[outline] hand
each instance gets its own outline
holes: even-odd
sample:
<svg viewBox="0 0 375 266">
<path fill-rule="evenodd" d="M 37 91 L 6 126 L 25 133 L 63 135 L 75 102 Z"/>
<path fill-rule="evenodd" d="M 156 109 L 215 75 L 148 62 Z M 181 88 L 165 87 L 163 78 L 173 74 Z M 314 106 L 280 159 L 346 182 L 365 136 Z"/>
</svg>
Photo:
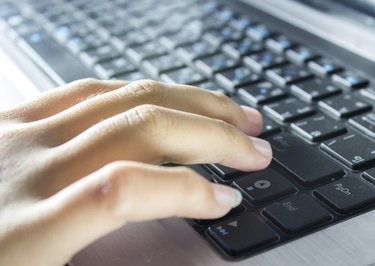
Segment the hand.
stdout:
<svg viewBox="0 0 375 266">
<path fill-rule="evenodd" d="M 245 171 L 259 170 L 267 166 L 272 156 L 269 143 L 254 137 L 262 130 L 262 118 L 257 110 L 247 107 L 240 107 L 222 94 L 206 91 L 190 86 L 165 84 L 145 80 L 128 84 L 122 81 L 100 81 L 89 79 L 71 83 L 43 94 L 37 98 L 0 113 L 0 265 L 62 265 L 79 250 L 100 237 L 129 222 L 176 216 L 200 218 L 218 218 L 240 203 L 241 197 L 239 192 L 227 186 L 210 183 L 193 171 L 183 167 L 170 168 L 155 166 L 168 162 L 183 164 L 210 163 L 219 163 Z"/>
</svg>

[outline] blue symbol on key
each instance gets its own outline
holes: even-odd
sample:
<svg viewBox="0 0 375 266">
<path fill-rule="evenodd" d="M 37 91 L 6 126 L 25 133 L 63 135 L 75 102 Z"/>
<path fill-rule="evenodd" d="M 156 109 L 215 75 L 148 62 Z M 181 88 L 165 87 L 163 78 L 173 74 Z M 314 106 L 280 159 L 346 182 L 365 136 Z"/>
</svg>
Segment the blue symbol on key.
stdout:
<svg viewBox="0 0 375 266">
<path fill-rule="evenodd" d="M 33 43 L 37 43 L 41 41 L 42 39 L 43 38 L 41 33 L 34 33 L 29 36 L 29 41 Z"/>
<path fill-rule="evenodd" d="M 219 231 L 220 234 L 224 236 L 229 234 L 223 226 L 219 226 L 215 228 Z"/>
<path fill-rule="evenodd" d="M 260 89 L 260 93 L 263 94 L 267 94 L 268 92 L 268 88 L 266 87 L 261 87 Z"/>
<path fill-rule="evenodd" d="M 323 66 L 326 71 L 332 71 L 333 69 L 333 65 L 331 64 L 327 64 L 329 63 L 323 65 Z"/>
<path fill-rule="evenodd" d="M 350 84 L 354 84 L 358 83 L 358 81 L 355 77 L 351 76 L 347 76 L 346 79 Z"/>
<path fill-rule="evenodd" d="M 254 187 L 252 186 L 250 186 L 245 189 L 250 192 L 254 190 Z"/>
</svg>

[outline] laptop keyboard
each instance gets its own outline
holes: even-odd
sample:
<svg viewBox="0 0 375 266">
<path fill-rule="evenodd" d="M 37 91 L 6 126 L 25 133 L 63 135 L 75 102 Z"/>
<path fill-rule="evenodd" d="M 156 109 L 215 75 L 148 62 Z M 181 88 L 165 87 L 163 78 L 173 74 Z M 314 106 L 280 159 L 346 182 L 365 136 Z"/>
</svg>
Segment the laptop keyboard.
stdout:
<svg viewBox="0 0 375 266">
<path fill-rule="evenodd" d="M 78 72 L 105 79 L 118 79 L 133 80 L 149 78 L 166 82 L 191 84 L 210 90 L 221 91 L 239 103 L 258 108 L 264 114 L 264 128 L 261 137 L 271 142 L 274 153 L 273 162 L 267 169 L 253 173 L 246 173 L 220 165 L 192 165 L 193 169 L 211 181 L 227 184 L 240 190 L 244 197 L 243 203 L 219 220 L 191 220 L 187 221 L 205 240 L 225 258 L 241 259 L 321 229 L 374 208 L 375 204 L 375 112 L 375 89 L 367 76 L 337 60 L 324 56 L 307 45 L 303 41 L 289 38 L 287 32 L 280 32 L 247 15 L 233 10 L 228 5 L 213 1 L 123 0 L 104 1 L 100 0 L 75 0 L 31 1 L 0 3 L 1 29 L 22 48 L 30 47 L 55 70 L 57 62 L 63 60 L 64 66 L 73 66 L 68 76 L 73 80 Z M 74 68 L 76 62 L 70 61 L 72 56 L 85 66 L 85 70 Z M 59 58 L 59 51 L 70 56 Z"/>
</svg>

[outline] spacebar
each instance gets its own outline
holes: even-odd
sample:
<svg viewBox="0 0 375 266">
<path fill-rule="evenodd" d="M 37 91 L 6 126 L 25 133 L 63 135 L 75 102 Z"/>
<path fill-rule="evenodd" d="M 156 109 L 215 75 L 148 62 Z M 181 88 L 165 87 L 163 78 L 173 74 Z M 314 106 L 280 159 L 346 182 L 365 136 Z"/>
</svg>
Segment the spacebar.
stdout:
<svg viewBox="0 0 375 266">
<path fill-rule="evenodd" d="M 333 178 L 339 177 L 344 175 L 344 171 L 338 165 L 334 163 L 324 154 L 318 150 L 314 149 L 304 142 L 291 134 L 285 132 L 268 138 L 272 146 L 274 159 L 276 162 L 287 170 L 301 183 L 306 186 L 316 185 L 316 184 L 325 182 Z"/>
<path fill-rule="evenodd" d="M 54 80 L 56 81 L 56 75 L 65 82 L 70 82 L 79 79 L 90 77 L 95 77 L 95 75 L 75 58 L 65 49 L 53 39 L 43 32 L 39 32 L 29 35 L 23 36 L 23 40 L 27 43 L 21 42 L 19 44 L 20 48 L 34 61 Z M 53 70 L 51 74 L 51 69 Z"/>
</svg>

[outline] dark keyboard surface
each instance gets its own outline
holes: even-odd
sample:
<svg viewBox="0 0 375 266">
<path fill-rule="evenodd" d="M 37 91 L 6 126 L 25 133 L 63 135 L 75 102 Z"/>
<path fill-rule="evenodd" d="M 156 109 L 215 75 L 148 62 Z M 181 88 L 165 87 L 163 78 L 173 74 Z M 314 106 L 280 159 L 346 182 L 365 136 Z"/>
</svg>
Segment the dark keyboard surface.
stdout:
<svg viewBox="0 0 375 266">
<path fill-rule="evenodd" d="M 243 192 L 244 200 L 241 205 L 222 218 L 214 220 L 188 220 L 189 224 L 215 249 L 225 258 L 241 259 L 318 230 L 374 208 L 375 198 L 375 85 L 371 78 L 334 57 L 321 54 L 301 39 L 290 38 L 287 33 L 268 26 L 266 22 L 232 9 L 228 0 L 225 5 L 215 1 L 127 0 L 75 0 L 33 1 L 0 1 L 1 29 L 12 39 L 32 48 L 49 66 L 67 82 L 87 76 L 94 76 L 105 79 L 123 79 L 132 81 L 147 78 L 173 83 L 182 83 L 196 85 L 209 90 L 221 91 L 231 97 L 237 102 L 257 108 L 264 114 L 264 129 L 261 137 L 269 141 L 273 147 L 274 159 L 269 168 L 253 173 L 246 173 L 220 165 L 196 165 L 191 167 L 208 180 L 233 186 Z"/>
</svg>

